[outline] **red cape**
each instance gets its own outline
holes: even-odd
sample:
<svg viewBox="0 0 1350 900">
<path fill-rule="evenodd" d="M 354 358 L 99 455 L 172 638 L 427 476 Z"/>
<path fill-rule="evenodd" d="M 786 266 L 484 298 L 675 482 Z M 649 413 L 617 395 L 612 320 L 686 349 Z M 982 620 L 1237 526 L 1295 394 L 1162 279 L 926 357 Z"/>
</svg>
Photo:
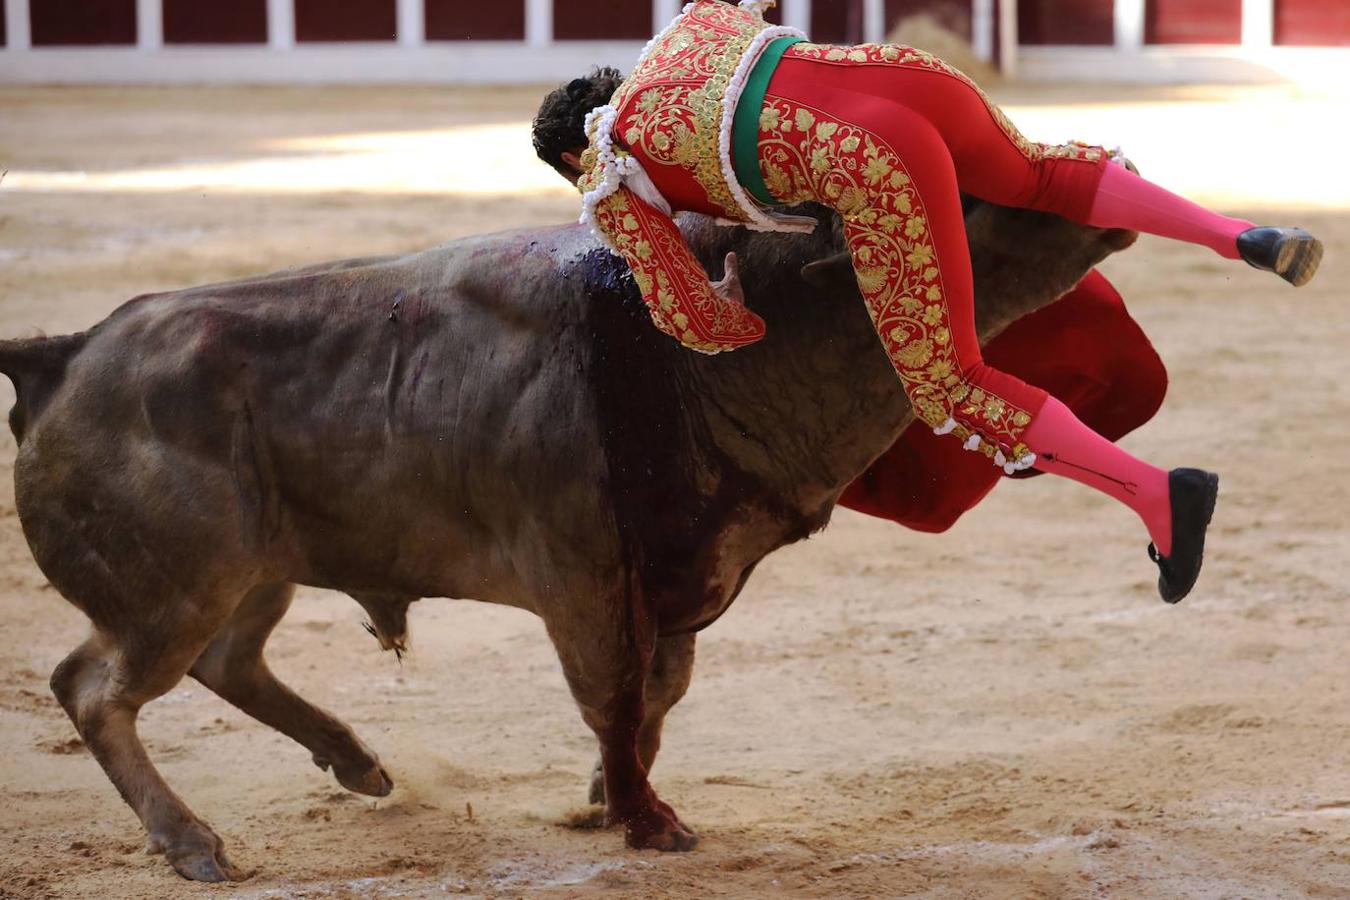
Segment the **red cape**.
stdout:
<svg viewBox="0 0 1350 900">
<path fill-rule="evenodd" d="M 1117 440 L 1149 421 L 1161 406 L 1168 387 L 1167 370 L 1146 335 L 1129 314 L 1118 291 L 1095 269 L 1074 290 L 1053 304 L 1014 323 L 983 350 L 988 364 L 1044 389 L 1065 403 L 1089 426 L 1112 441 Z M 982 454 L 968 453 L 951 436 L 937 436 L 919 420 L 904 431 L 896 443 L 843 493 L 841 505 L 924 532 L 944 532 L 994 488 L 1003 475 Z M 1031 470 L 1020 477 L 1040 474 Z"/>
</svg>

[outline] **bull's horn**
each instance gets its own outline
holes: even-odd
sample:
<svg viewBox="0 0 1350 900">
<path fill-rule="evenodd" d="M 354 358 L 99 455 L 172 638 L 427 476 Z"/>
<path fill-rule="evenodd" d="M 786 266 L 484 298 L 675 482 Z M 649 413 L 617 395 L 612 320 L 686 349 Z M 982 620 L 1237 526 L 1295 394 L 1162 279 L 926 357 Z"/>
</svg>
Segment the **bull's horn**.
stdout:
<svg viewBox="0 0 1350 900">
<path fill-rule="evenodd" d="M 802 267 L 801 272 L 802 278 L 815 287 L 825 289 L 838 284 L 834 279 L 843 275 L 852 279 L 852 261 L 848 252 L 842 252 L 835 255 L 810 262 Z"/>
</svg>

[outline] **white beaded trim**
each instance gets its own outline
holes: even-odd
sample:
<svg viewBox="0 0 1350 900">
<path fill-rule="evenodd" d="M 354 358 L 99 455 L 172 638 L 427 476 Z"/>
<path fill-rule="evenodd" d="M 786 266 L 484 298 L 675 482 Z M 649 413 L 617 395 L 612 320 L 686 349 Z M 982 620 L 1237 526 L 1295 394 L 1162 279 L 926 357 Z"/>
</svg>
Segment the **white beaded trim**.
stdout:
<svg viewBox="0 0 1350 900">
<path fill-rule="evenodd" d="M 640 163 L 630 155 L 617 153 L 613 147 L 612 130 L 619 111 L 611 105 L 605 105 L 590 112 L 586 117 L 584 131 L 592 141 L 597 159 L 596 166 L 602 177 L 596 186 L 584 194 L 582 200 L 582 211 L 579 222 L 586 225 L 612 250 L 618 250 L 599 227 L 596 211 L 601 203 L 620 189 L 624 176 L 640 170 Z"/>
<path fill-rule="evenodd" d="M 1038 459 L 1035 453 L 1028 453 L 1016 460 L 1011 460 L 999 449 L 993 457 L 993 462 L 996 467 L 1002 468 L 1007 475 L 1032 468 Z M 944 436 L 953 432 L 959 426 L 955 419 L 950 418 L 942 425 L 932 430 L 935 435 Z M 984 442 L 979 434 L 972 434 L 964 444 L 963 448 L 968 451 L 978 451 Z"/>
</svg>

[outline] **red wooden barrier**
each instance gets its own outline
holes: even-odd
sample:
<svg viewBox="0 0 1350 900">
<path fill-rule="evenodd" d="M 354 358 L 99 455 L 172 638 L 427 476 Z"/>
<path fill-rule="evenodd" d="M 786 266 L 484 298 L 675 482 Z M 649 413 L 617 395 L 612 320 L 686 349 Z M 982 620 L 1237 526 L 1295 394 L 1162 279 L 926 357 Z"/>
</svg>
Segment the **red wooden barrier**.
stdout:
<svg viewBox="0 0 1350 900">
<path fill-rule="evenodd" d="M 816 2 L 812 4 L 810 28 L 806 30 L 812 40 L 820 43 L 843 44 L 853 44 L 862 43 L 864 39 L 864 0 L 831 0 L 831 2 Z"/>
<path fill-rule="evenodd" d="M 554 35 L 556 40 L 590 40 L 649 39 L 654 33 L 651 1 L 647 0 L 554 0 Z"/>
<path fill-rule="evenodd" d="M 426 0 L 426 36 L 428 40 L 524 40 L 526 27 L 525 6 L 524 0 L 496 0 L 490 3 L 468 2 L 464 0 Z"/>
<path fill-rule="evenodd" d="M 1236 44 L 1241 42 L 1241 0 L 1147 0 L 1146 11 L 1145 42 L 1151 44 Z"/>
<path fill-rule="evenodd" d="M 136 44 L 136 19 L 135 0 L 32 0 L 30 14 L 33 46 L 129 44 Z"/>
<path fill-rule="evenodd" d="M 228 3 L 193 0 L 164 0 L 163 11 L 164 41 L 168 44 L 219 44 L 266 43 L 268 39 L 266 0 L 232 0 Z"/>
<path fill-rule="evenodd" d="M 1018 7 L 1019 43 L 1029 45 L 1113 45 L 1115 41 L 1114 32 L 1114 0 L 1022 0 Z"/>
<path fill-rule="evenodd" d="M 393 41 L 396 37 L 396 13 L 395 0 L 295 0 L 295 19 L 296 39 L 300 42 L 350 41 Z"/>
<path fill-rule="evenodd" d="M 1350 4 L 1343 0 L 1276 0 L 1275 13 L 1275 43 L 1283 45 L 1310 46 L 1350 46 Z"/>
</svg>

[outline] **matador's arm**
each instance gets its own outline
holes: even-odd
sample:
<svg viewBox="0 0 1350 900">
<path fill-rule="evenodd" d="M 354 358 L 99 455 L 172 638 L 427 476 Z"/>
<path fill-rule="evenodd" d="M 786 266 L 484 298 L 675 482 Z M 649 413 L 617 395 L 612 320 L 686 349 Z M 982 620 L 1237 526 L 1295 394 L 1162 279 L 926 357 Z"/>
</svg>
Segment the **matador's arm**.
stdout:
<svg viewBox="0 0 1350 900">
<path fill-rule="evenodd" d="M 627 186 L 622 186 L 595 207 L 595 224 L 612 247 L 627 261 L 656 327 L 692 349 L 710 354 L 736 349 L 759 341 L 766 334 L 764 321 L 740 302 L 720 294 L 692 252 L 672 218 L 645 201 Z M 738 285 L 734 254 L 728 257 L 727 281 L 716 287 Z M 731 288 L 733 298 L 738 287 Z"/>
</svg>

